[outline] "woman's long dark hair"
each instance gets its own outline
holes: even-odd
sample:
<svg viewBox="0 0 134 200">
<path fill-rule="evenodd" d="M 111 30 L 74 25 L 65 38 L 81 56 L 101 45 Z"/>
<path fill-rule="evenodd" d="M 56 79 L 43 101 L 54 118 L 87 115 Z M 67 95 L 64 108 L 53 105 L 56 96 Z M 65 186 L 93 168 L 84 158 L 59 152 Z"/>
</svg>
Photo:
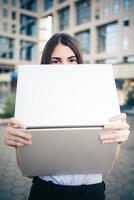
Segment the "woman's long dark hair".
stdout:
<svg viewBox="0 0 134 200">
<path fill-rule="evenodd" d="M 41 64 L 50 64 L 51 60 L 51 55 L 53 51 L 57 44 L 61 43 L 62 44 L 71 48 L 75 55 L 77 59 L 78 64 L 82 64 L 83 62 L 82 55 L 80 49 L 79 44 L 76 38 L 66 33 L 57 33 L 53 35 L 48 41 L 45 46 L 43 51 L 41 60 Z"/>
</svg>

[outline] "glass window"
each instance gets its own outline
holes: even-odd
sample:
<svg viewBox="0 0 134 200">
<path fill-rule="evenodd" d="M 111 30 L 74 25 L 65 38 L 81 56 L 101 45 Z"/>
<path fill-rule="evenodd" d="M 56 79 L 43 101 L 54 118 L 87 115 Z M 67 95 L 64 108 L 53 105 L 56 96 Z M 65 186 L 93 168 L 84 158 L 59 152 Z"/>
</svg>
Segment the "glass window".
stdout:
<svg viewBox="0 0 134 200">
<path fill-rule="evenodd" d="M 95 19 L 99 19 L 100 17 L 100 8 L 97 8 L 95 11 Z"/>
<path fill-rule="evenodd" d="M 69 26 L 69 7 L 67 7 L 63 9 L 58 12 L 59 18 L 59 30 L 64 30 L 68 28 Z"/>
<path fill-rule="evenodd" d="M 88 54 L 90 49 L 90 33 L 88 29 L 87 31 L 85 31 L 77 33 L 76 34 L 77 39 L 79 40 L 82 51 L 84 54 Z"/>
<path fill-rule="evenodd" d="M 3 16 L 4 18 L 8 18 L 8 9 L 4 8 L 3 11 Z"/>
<path fill-rule="evenodd" d="M 8 4 L 8 0 L 3 0 L 3 4 Z"/>
<path fill-rule="evenodd" d="M 123 63 L 134 63 L 134 55 L 130 56 L 123 57 Z"/>
<path fill-rule="evenodd" d="M 105 63 L 108 64 L 117 64 L 118 62 L 116 58 L 107 58 L 106 60 L 105 58 Z"/>
<path fill-rule="evenodd" d="M 88 60 L 84 60 L 83 63 L 85 64 L 89 64 L 91 62 Z"/>
<path fill-rule="evenodd" d="M 108 3 L 104 4 L 103 11 L 104 18 L 105 17 L 107 17 L 109 15 L 110 11 L 110 5 L 111 4 Z"/>
<path fill-rule="evenodd" d="M 35 0 L 20 0 L 20 8 L 28 10 L 35 12 L 37 11 L 37 1 Z"/>
<path fill-rule="evenodd" d="M 33 61 L 36 60 L 36 44 L 31 42 L 26 42 L 28 41 L 21 40 L 20 43 L 20 59 L 23 60 L 28 60 L 31 61 L 29 60 Z"/>
<path fill-rule="evenodd" d="M 0 36 L 0 58 L 6 59 L 10 59 L 14 58 L 14 40 L 10 38 Z"/>
<path fill-rule="evenodd" d="M 119 90 L 123 89 L 124 81 L 125 80 L 119 79 L 115 79 L 116 88 Z M 120 100 L 120 99 L 119 98 L 119 100 Z M 124 103 L 123 102 L 123 104 L 124 104 Z"/>
<path fill-rule="evenodd" d="M 12 5 L 15 6 L 16 6 L 16 0 L 12 0 Z"/>
<path fill-rule="evenodd" d="M 96 60 L 96 63 L 99 64 L 105 64 L 106 62 L 106 60 L 104 59 L 100 59 L 102 60 Z"/>
<path fill-rule="evenodd" d="M 117 64 L 118 62 L 119 61 L 115 58 L 106 58 L 108 59 L 104 59 L 96 60 L 96 63 L 101 64 Z"/>
<path fill-rule="evenodd" d="M 44 9 L 47 10 L 53 7 L 53 5 L 54 1 L 52 0 L 44 0 Z"/>
<path fill-rule="evenodd" d="M 16 33 L 16 25 L 14 23 L 11 28 L 12 33 Z"/>
<path fill-rule="evenodd" d="M 77 2 L 76 5 L 76 10 L 77 16 L 76 14 L 77 20 L 77 24 L 81 24 L 86 22 L 90 20 L 91 16 L 91 2 L 92 1 L 88 0 L 83 1 L 81 0 Z"/>
<path fill-rule="evenodd" d="M 102 26 L 98 28 L 98 52 L 105 51 L 106 47 L 106 26 Z"/>
<path fill-rule="evenodd" d="M 114 13 L 118 13 L 120 8 L 120 0 L 114 0 L 114 8 L 113 6 Z"/>
<path fill-rule="evenodd" d="M 129 19 L 125 19 L 124 22 L 124 26 L 129 26 L 130 22 Z"/>
<path fill-rule="evenodd" d="M 101 26 L 100 25 L 97 29 L 97 33 L 98 33 L 97 35 L 98 39 L 97 37 L 98 44 L 97 51 L 100 52 L 114 52 L 118 50 L 118 24 L 117 22 L 113 22 L 115 23 L 108 24 Z"/>
<path fill-rule="evenodd" d="M 36 36 L 37 32 L 37 31 L 36 28 L 37 30 L 36 20 L 37 22 L 36 18 L 27 16 L 25 15 L 21 15 L 20 18 L 20 33 L 24 35 L 32 36 Z"/>
<path fill-rule="evenodd" d="M 96 63 L 101 64 L 117 64 L 118 62 L 119 61 L 115 58 L 106 58 L 108 59 L 104 59 L 96 60 Z"/>
<path fill-rule="evenodd" d="M 14 10 L 12 13 L 12 19 L 15 20 L 16 18 L 16 12 Z"/>
<path fill-rule="evenodd" d="M 61 3 L 67 0 L 59 0 L 59 3 Z"/>
<path fill-rule="evenodd" d="M 9 29 L 8 24 L 9 23 L 4 22 L 3 25 L 3 31 L 8 31 L 8 27 Z"/>
<path fill-rule="evenodd" d="M 130 22 L 129 17 L 125 17 L 123 23 L 123 27 L 124 25 L 125 30 L 129 30 Z"/>
<path fill-rule="evenodd" d="M 125 10 L 129 10 L 131 6 L 131 0 L 124 0 L 124 8 Z"/>
</svg>

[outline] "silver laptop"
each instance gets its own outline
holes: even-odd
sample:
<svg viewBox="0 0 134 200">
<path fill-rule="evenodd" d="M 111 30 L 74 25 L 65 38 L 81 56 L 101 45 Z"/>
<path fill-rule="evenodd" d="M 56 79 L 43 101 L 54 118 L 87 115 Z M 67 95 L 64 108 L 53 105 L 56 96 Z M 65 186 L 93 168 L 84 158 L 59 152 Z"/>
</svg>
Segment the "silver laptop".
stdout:
<svg viewBox="0 0 134 200">
<path fill-rule="evenodd" d="M 29 176 L 44 175 L 56 175 L 77 174 L 101 173 L 110 171 L 112 166 L 112 161 L 114 157 L 114 153 L 116 144 L 101 144 L 99 140 L 99 136 L 101 133 L 105 134 L 107 133 L 101 129 L 103 128 L 97 128 L 93 129 L 93 128 L 84 127 L 82 128 L 62 128 L 50 129 L 52 128 L 46 129 L 33 129 L 28 131 L 32 134 L 32 140 L 33 142 L 31 146 L 23 147 L 18 148 L 20 156 L 20 164 L 22 171 L 23 175 Z"/>
<path fill-rule="evenodd" d="M 100 144 L 99 137 L 100 134 L 105 132 L 103 129 L 104 124 L 108 123 L 109 118 L 120 113 L 119 105 L 116 90 L 113 73 L 111 65 L 86 65 L 43 65 L 19 66 L 16 100 L 15 113 L 15 117 L 28 125 L 28 130 L 32 135 L 32 145 L 20 148 L 19 148 L 21 168 L 24 175 L 31 176 L 40 175 L 75 174 L 83 174 L 101 172 L 110 170 L 116 144 Z"/>
</svg>

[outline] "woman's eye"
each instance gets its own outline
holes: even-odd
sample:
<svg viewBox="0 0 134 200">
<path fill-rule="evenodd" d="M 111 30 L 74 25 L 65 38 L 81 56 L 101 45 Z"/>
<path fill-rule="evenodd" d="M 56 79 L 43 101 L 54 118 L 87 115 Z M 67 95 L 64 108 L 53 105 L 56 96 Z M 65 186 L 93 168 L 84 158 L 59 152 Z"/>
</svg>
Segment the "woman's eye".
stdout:
<svg viewBox="0 0 134 200">
<path fill-rule="evenodd" d="M 51 64 L 59 64 L 61 62 L 58 60 L 51 60 Z"/>
<path fill-rule="evenodd" d="M 75 59 L 70 59 L 69 62 L 72 63 L 77 63 L 77 60 Z"/>
</svg>

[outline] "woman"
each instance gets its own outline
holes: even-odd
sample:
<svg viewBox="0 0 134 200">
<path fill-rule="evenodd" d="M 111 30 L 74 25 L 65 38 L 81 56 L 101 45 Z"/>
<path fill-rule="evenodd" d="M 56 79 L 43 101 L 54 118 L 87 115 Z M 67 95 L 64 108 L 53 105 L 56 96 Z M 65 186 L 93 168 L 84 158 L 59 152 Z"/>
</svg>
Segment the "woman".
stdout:
<svg viewBox="0 0 134 200">
<path fill-rule="evenodd" d="M 65 199 L 69 200 L 73 199 L 90 199 L 101 200 L 105 199 L 104 194 L 105 187 L 102 178 L 102 174 L 93 174 L 85 175 L 73 175 L 55 176 L 49 177 L 51 176 L 42 176 L 33 178 L 33 184 L 31 188 L 29 200 L 57 199 Z M 46 44 L 42 55 L 41 64 L 79 64 L 83 63 L 82 57 L 79 48 L 78 41 L 70 35 L 63 33 L 59 33 L 52 36 Z M 120 143 L 124 142 L 128 139 L 129 133 L 129 126 L 126 121 L 126 114 L 121 114 L 110 119 L 110 123 L 105 125 L 104 128 L 106 130 L 111 130 L 111 134 L 105 135 L 101 135 L 100 139 L 102 143 L 114 143 L 112 142 Z M 5 138 L 5 143 L 10 146 L 16 147 L 19 146 L 30 145 L 32 142 L 31 136 L 28 133 L 19 131 L 14 128 L 21 128 L 26 129 L 26 125 L 14 118 L 10 120 L 9 125 L 6 131 Z M 111 123 L 116 121 L 118 123 Z"/>
</svg>

